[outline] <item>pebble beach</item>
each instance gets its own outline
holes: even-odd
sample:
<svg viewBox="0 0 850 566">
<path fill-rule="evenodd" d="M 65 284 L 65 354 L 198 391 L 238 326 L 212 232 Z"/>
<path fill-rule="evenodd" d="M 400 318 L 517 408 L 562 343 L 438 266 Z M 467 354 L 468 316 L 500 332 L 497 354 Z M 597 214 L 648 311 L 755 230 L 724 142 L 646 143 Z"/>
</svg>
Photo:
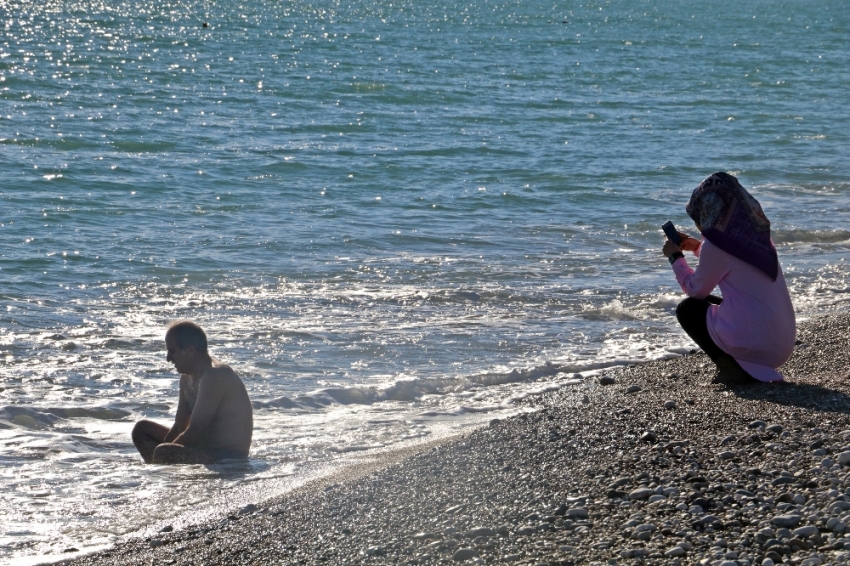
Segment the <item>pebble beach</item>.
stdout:
<svg viewBox="0 0 850 566">
<path fill-rule="evenodd" d="M 795 354 L 781 369 L 786 383 L 730 387 L 711 383 L 715 369 L 703 353 L 625 367 L 522 400 L 529 411 L 402 457 L 388 460 L 386 466 L 330 477 L 270 501 L 248 502 L 230 515 L 183 530 L 164 529 L 158 534 L 126 542 L 100 553 L 61 562 L 63 566 L 149 565 L 336 564 L 509 564 L 538 565 L 606 564 L 817 565 L 847 563 L 850 558 L 850 390 L 847 380 L 850 315 L 828 315 L 799 323 Z"/>
</svg>

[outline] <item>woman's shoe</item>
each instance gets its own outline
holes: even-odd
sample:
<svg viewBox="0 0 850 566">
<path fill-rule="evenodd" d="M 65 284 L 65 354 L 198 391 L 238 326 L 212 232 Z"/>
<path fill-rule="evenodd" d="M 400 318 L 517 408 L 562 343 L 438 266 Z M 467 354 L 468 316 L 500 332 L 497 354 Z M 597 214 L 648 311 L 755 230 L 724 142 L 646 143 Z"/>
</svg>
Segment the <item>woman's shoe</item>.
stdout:
<svg viewBox="0 0 850 566">
<path fill-rule="evenodd" d="M 756 383 L 755 381 L 731 356 L 725 355 L 715 361 L 718 372 L 711 383 L 718 383 L 728 385 L 743 385 Z"/>
</svg>

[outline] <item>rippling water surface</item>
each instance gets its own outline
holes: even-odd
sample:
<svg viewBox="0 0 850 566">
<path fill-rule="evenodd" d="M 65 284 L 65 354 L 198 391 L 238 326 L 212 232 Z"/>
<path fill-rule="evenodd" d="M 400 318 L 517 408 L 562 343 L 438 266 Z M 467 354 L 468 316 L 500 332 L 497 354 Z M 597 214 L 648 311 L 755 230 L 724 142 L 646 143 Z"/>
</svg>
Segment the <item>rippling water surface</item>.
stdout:
<svg viewBox="0 0 850 566">
<path fill-rule="evenodd" d="M 847 308 L 850 189 L 846 116 L 850 15 L 841 2 L 594 2 L 555 4 L 540 1 L 426 2 L 371 0 L 360 2 L 110 1 L 0 2 L 0 517 L 0 562 L 15 563 L 116 542 L 146 525 L 179 524 L 188 511 L 231 508 L 272 495 L 311 469 L 459 430 L 516 410 L 511 401 L 615 363 L 671 355 L 693 346 L 674 324 L 673 310 L 680 297 L 660 249 L 663 220 L 690 227 L 683 207 L 692 188 L 715 169 L 735 172 L 765 207 L 800 317 Z M 177 382 L 161 343 L 166 323 L 189 317 L 207 328 L 213 353 L 240 371 L 255 403 L 256 431 L 250 464 L 178 468 L 143 466 L 128 438 L 135 419 L 173 419 Z"/>
</svg>

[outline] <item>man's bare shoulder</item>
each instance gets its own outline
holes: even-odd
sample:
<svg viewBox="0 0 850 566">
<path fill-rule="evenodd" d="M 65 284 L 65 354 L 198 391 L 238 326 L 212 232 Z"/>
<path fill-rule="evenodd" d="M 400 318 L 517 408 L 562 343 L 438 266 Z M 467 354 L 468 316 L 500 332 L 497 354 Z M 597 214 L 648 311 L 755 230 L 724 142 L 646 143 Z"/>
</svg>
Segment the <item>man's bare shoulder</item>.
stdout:
<svg viewBox="0 0 850 566">
<path fill-rule="evenodd" d="M 219 382 L 223 384 L 236 381 L 237 382 L 242 383 L 242 381 L 238 374 L 228 365 L 216 361 L 210 369 L 206 371 L 204 377 L 209 380 Z"/>
</svg>

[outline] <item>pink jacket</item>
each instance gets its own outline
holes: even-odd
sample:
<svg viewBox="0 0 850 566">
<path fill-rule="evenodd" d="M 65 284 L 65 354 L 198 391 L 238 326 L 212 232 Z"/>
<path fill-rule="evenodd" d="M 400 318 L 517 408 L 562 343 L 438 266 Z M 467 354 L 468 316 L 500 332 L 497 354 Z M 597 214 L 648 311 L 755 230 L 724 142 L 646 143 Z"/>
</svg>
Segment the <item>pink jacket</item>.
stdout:
<svg viewBox="0 0 850 566">
<path fill-rule="evenodd" d="M 707 297 L 717 285 L 721 289 L 723 300 L 721 304 L 710 306 L 707 312 L 707 328 L 712 339 L 722 350 L 732 356 L 752 376 L 762 381 L 777 381 L 783 378 L 775 369 L 784 363 L 791 355 L 795 344 L 796 328 L 795 314 L 781 268 L 775 281 L 756 268 L 720 249 L 704 238 L 702 244 L 695 254 L 699 259 L 697 270 L 691 269 L 684 258 L 677 259 L 672 266 L 678 282 L 688 296 L 701 299 Z"/>
</svg>

